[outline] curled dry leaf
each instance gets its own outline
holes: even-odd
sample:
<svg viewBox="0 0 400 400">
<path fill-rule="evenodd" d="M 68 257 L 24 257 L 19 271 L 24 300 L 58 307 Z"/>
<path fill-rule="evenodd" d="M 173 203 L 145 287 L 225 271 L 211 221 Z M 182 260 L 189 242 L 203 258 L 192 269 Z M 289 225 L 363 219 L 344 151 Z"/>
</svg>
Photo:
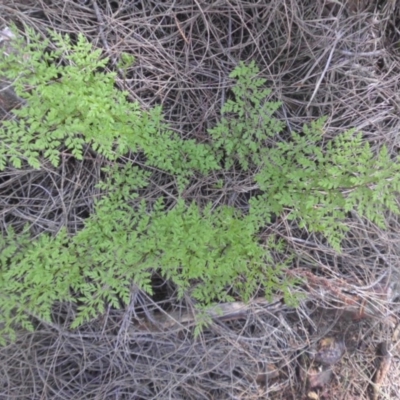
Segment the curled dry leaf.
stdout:
<svg viewBox="0 0 400 400">
<path fill-rule="evenodd" d="M 314 360 L 322 364 L 327 366 L 332 365 L 338 362 L 342 357 L 346 349 L 344 342 L 340 340 L 336 340 L 335 338 L 324 338 L 319 342 L 318 346 L 318 350 L 315 356 L 314 355 Z"/>
<path fill-rule="evenodd" d="M 320 399 L 319 395 L 315 392 L 314 391 L 310 391 L 309 393 L 308 391 L 307 398 L 310 400 L 318 400 Z"/>
</svg>

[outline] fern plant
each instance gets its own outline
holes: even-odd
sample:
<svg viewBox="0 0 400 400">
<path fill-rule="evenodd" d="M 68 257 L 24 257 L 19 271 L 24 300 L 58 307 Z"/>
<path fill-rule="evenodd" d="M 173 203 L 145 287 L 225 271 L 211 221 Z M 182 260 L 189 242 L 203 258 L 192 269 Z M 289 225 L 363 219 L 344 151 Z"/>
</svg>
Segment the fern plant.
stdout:
<svg viewBox="0 0 400 400">
<path fill-rule="evenodd" d="M 116 72 L 104 72 L 109 60 L 101 57 L 101 50 L 95 50 L 82 34 L 78 35 L 77 42 L 73 44 L 69 36 L 49 32 L 50 39 L 44 39 L 29 28 L 25 28 L 30 39 L 28 44 L 16 34 L 13 45 L 15 51 L 8 54 L 4 52 L 0 54 L 0 69 L 7 79 L 14 83 L 16 92 L 27 104 L 13 111 L 15 118 L 3 122 L 0 132 L 0 170 L 4 169 L 8 161 L 18 168 L 21 167 L 21 160 L 26 159 L 31 166 L 39 169 L 43 160 L 48 159 L 54 167 L 59 164 L 60 151 L 64 147 L 78 159 L 82 159 L 83 145 L 90 145 L 93 150 L 112 160 L 129 151 L 136 152 L 143 151 L 148 160 L 148 164 L 179 176 L 191 175 L 195 170 L 206 173 L 219 167 L 209 146 L 197 144 L 193 140 L 183 141 L 163 123 L 161 107 L 156 107 L 148 111 L 141 110 L 138 103 L 128 101 L 127 93 L 115 88 Z M 122 60 L 123 66 L 134 57 L 124 56 Z"/>
<path fill-rule="evenodd" d="M 362 135 L 351 130 L 339 135 L 323 146 L 323 127 L 325 119 L 321 119 L 305 127 L 302 135 L 294 133 L 290 141 L 277 143 L 264 160 L 262 168 L 256 176 L 256 180 L 264 194 L 252 200 L 252 213 L 266 223 L 270 221 L 271 214 L 279 215 L 284 214 L 289 219 L 298 221 L 300 227 L 313 232 L 322 233 L 336 250 L 340 251 L 340 243 L 348 228 L 345 222 L 349 212 L 355 212 L 375 223 L 381 228 L 386 229 L 384 214 L 388 210 L 399 214 L 399 209 L 395 199 L 400 189 L 400 163 L 389 156 L 386 147 L 382 147 L 376 156 L 367 142 L 363 141 Z"/>
<path fill-rule="evenodd" d="M 327 118 L 321 118 L 304 127 L 302 133 L 293 133 L 288 141 L 281 141 L 277 135 L 284 129 L 282 123 L 272 115 L 279 108 L 280 103 L 267 101 L 271 91 L 264 88 L 265 80 L 256 77 L 259 71 L 253 62 L 247 66 L 242 63 L 232 72 L 231 77 L 236 79 L 236 84 L 233 90 L 234 97 L 225 104 L 221 121 L 210 133 L 214 140 L 216 151 L 221 153 L 220 157 L 225 159 L 225 168 L 230 168 L 237 162 L 240 168 L 251 173 L 255 173 L 255 180 L 263 194 L 250 200 L 250 214 L 260 227 L 271 223 L 272 216 L 284 216 L 289 219 L 298 221 L 300 227 L 316 233 L 322 233 L 336 250 L 340 251 L 340 243 L 347 229 L 345 221 L 350 212 L 356 212 L 385 229 L 384 213 L 388 210 L 399 213 L 396 197 L 400 190 L 400 164 L 398 158 L 392 159 L 384 146 L 375 154 L 360 133 L 350 130 L 338 135 L 335 139 L 327 141 L 324 137 L 324 124 Z"/>
<path fill-rule="evenodd" d="M 226 102 L 223 107 L 221 120 L 209 133 L 213 139 L 214 148 L 224 162 L 225 169 L 230 169 L 236 162 L 245 171 L 261 163 L 263 159 L 268 153 L 267 139 L 274 137 L 283 130 L 284 124 L 273 116 L 282 103 L 267 100 L 272 91 L 264 87 L 266 79 L 256 77 L 259 71 L 253 60 L 248 66 L 241 61 L 229 76 L 236 81 L 232 91 L 234 97 Z"/>
<path fill-rule="evenodd" d="M 23 159 L 38 169 L 45 158 L 57 166 L 61 149 L 66 148 L 78 159 L 82 157 L 83 146 L 88 146 L 113 161 L 105 171 L 107 179 L 98 185 L 106 195 L 96 202 L 95 212 L 86 220 L 84 229 L 71 238 L 64 230 L 54 237 L 44 234 L 34 240 L 26 233 L 15 234 L 11 229 L 0 240 L 0 312 L 3 333 L 12 334 L 15 324 L 32 329 L 30 315 L 36 315 L 45 320 L 51 320 L 51 308 L 56 301 L 77 302 L 78 311 L 73 328 L 102 312 L 106 304 L 118 307 L 129 302 L 131 282 L 151 294 L 151 277 L 156 270 L 175 284 L 179 295 L 190 294 L 202 308 L 219 301 L 228 301 L 235 297 L 246 300 L 262 288 L 268 297 L 279 290 L 289 303 L 297 298 L 291 293 L 295 282 L 284 278 L 284 271 L 290 264 L 290 257 L 277 265 L 272 253 L 285 254 L 284 243 L 272 237 L 264 244 L 258 237 L 259 229 L 269 224 L 273 215 L 296 219 L 301 227 L 324 235 L 336 249 L 340 250 L 340 241 L 346 230 L 345 219 L 349 212 L 357 212 L 384 228 L 384 210 L 397 212 L 396 195 L 400 188 L 398 160 L 392 160 L 385 146 L 376 155 L 358 133 L 348 131 L 329 141 L 324 138 L 324 119 L 317 120 L 284 143 L 276 139 L 284 125 L 273 116 L 280 103 L 267 101 L 271 91 L 264 88 L 265 80 L 256 77 L 258 70 L 254 63 L 247 66 L 241 62 L 231 75 L 238 82 L 233 89 L 234 97 L 225 104 L 221 121 L 210 133 L 214 144 L 207 146 L 179 138 L 163 123 L 161 108 L 143 111 L 137 103 L 130 103 L 125 93 L 117 91 L 114 86 L 115 74 L 103 72 L 108 62 L 80 36 L 74 45 L 67 37 L 50 33 L 55 50 L 48 50 L 51 44 L 30 31 L 31 42 L 15 44 L 19 51 L 0 57 L 0 65 L 9 79 L 15 80 L 17 94 L 27 101 L 26 106 L 14 111 L 15 119 L 4 121 L 0 133 L 0 170 L 10 163 L 19 168 Z M 166 210 L 160 198 L 152 205 L 139 200 L 139 191 L 151 182 L 149 172 L 129 163 L 121 167 L 115 160 L 127 151 L 145 153 L 148 166 L 160 168 L 182 182 L 196 171 L 206 174 L 219 168 L 239 168 L 253 175 L 262 193 L 250 201 L 250 212 L 245 214 L 231 207 L 189 204 L 180 198 L 174 208 Z"/>
<path fill-rule="evenodd" d="M 263 245 L 257 241 L 257 228 L 249 218 L 228 207 L 212 210 L 211 205 L 201 210 L 194 204 L 186 205 L 181 199 L 171 211 L 165 210 L 160 199 L 153 207 L 137 199 L 137 191 L 147 184 L 147 173 L 127 165 L 121 169 L 113 168 L 108 170 L 109 178 L 99 186 L 109 194 L 96 203 L 96 212 L 85 222 L 85 228 L 71 238 L 63 230 L 55 238 L 43 233 L 36 241 L 30 241 L 26 235 L 15 236 L 12 231 L 0 241 L 1 258 L 0 263 L 0 311 L 5 326 L 3 333 L 10 333 L 15 323 L 32 330 L 28 315 L 36 315 L 47 321 L 51 321 L 51 308 L 56 301 L 69 301 L 78 303 L 78 313 L 71 327 L 76 327 L 103 312 L 106 303 L 117 308 L 129 302 L 132 281 L 141 289 L 152 293 L 150 280 L 155 269 L 177 286 L 179 296 L 189 294 L 198 301 L 200 307 L 206 307 L 218 301 L 228 301 L 235 297 L 247 300 L 261 287 L 268 297 L 282 290 L 287 301 L 293 301 L 292 289 L 293 281 L 284 279 L 284 270 L 289 262 L 275 263 L 271 251 L 283 252 L 282 243 L 271 240 Z"/>
</svg>

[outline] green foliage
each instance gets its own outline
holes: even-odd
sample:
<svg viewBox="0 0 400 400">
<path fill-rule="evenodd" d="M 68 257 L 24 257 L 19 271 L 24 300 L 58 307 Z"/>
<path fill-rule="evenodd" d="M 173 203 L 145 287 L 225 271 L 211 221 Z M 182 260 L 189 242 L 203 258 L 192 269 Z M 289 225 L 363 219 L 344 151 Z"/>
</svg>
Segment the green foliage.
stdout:
<svg viewBox="0 0 400 400">
<path fill-rule="evenodd" d="M 82 159 L 83 147 L 88 144 L 96 151 L 110 160 L 115 160 L 118 156 L 127 152 L 144 152 L 150 165 L 182 177 L 192 174 L 194 169 L 206 173 L 218 166 L 209 147 L 197 144 L 193 141 L 184 141 L 168 129 L 162 121 L 161 107 L 156 107 L 146 112 L 141 110 L 138 103 L 128 101 L 127 93 L 115 89 L 116 72 L 103 72 L 108 64 L 108 58 L 101 58 L 101 51 L 94 49 L 81 33 L 74 45 L 69 37 L 49 32 L 53 47 L 50 51 L 50 39 L 45 39 L 26 27 L 30 39 L 28 45 L 21 39 L 16 39 L 12 46 L 17 50 L 10 54 L 0 54 L 0 69 L 9 80 L 13 82 L 18 95 L 26 101 L 26 105 L 13 111 L 16 118 L 3 122 L 0 132 L 0 170 L 4 168 L 9 161 L 17 168 L 21 167 L 21 159 L 25 158 L 32 167 L 40 168 L 42 158 L 47 159 L 55 166 L 59 164 L 60 151 L 64 147 L 78 159 Z M 135 58 L 124 54 L 120 65 L 124 69 Z"/>
<path fill-rule="evenodd" d="M 146 112 L 114 87 L 116 74 L 105 71 L 108 61 L 80 35 L 74 45 L 68 37 L 50 33 L 51 43 L 28 30 L 30 43 L 17 39 L 15 53 L 0 56 L 0 68 L 15 85 L 18 95 L 26 100 L 26 105 L 14 111 L 15 119 L 4 121 L 0 133 L 0 171 L 10 162 L 20 168 L 24 159 L 38 169 L 45 158 L 55 165 L 59 163 L 60 151 L 68 150 L 79 160 L 86 145 L 113 162 L 104 171 L 108 177 L 98 185 L 105 195 L 96 202 L 95 213 L 86 220 L 84 229 L 71 238 L 64 229 L 55 237 L 44 234 L 32 241 L 27 233 L 17 234 L 10 229 L 0 240 L 0 313 L 3 333 L 12 335 L 15 324 L 31 329 L 30 314 L 50 322 L 52 305 L 58 301 L 77 302 L 78 313 L 72 326 L 76 327 L 103 312 L 106 305 L 118 307 L 129 302 L 132 282 L 147 293 L 152 293 L 151 278 L 156 270 L 176 285 L 179 296 L 190 294 L 203 311 L 215 302 L 237 299 L 248 300 L 261 288 L 269 298 L 276 292 L 283 293 L 286 303 L 295 305 L 297 297 L 293 293 L 295 281 L 285 279 L 284 273 L 292 258 L 277 264 L 276 259 L 282 260 L 286 250 L 283 242 L 272 236 L 263 244 L 258 237 L 259 229 L 271 223 L 272 215 L 298 220 L 301 228 L 323 234 L 338 251 L 346 229 L 345 220 L 350 212 L 356 212 L 384 228 L 384 211 L 398 212 L 396 194 L 400 188 L 400 163 L 392 161 L 385 146 L 376 155 L 358 133 L 348 131 L 328 141 L 324 138 L 324 119 L 318 120 L 283 142 L 277 138 L 284 125 L 273 116 L 281 104 L 268 101 L 270 90 L 264 88 L 265 80 L 257 77 L 258 70 L 254 63 L 247 66 L 241 62 L 230 76 L 237 81 L 232 91 L 233 97 L 225 103 L 221 121 L 209 132 L 213 140 L 213 146 L 201 145 L 192 140 L 183 140 L 165 125 L 160 106 Z M 150 173 L 129 163 L 121 167 L 116 160 L 127 152 L 145 153 L 147 166 L 167 171 L 180 183 L 197 172 L 205 174 L 220 168 L 238 168 L 254 175 L 262 194 L 250 200 L 250 213 L 244 214 L 232 207 L 188 204 L 181 198 L 173 208 L 165 209 L 161 198 L 152 203 L 140 199 L 139 192 L 150 183 Z M 123 55 L 119 65 L 124 74 L 133 61 L 132 56 Z M 211 321 L 206 312 L 199 316 L 199 328 Z"/>
<path fill-rule="evenodd" d="M 241 62 L 229 76 L 236 79 L 236 83 L 232 90 L 234 98 L 227 101 L 222 108 L 222 119 L 209 133 L 213 139 L 215 148 L 225 160 L 225 168 L 229 170 L 237 161 L 243 170 L 247 170 L 252 166 L 260 164 L 263 158 L 268 154 L 267 139 L 272 137 L 281 132 L 284 126 L 282 122 L 272 116 L 282 103 L 266 101 L 272 91 L 264 88 L 265 79 L 255 77 L 259 71 L 254 62 L 247 65 Z"/>
<path fill-rule="evenodd" d="M 294 133 L 288 141 L 281 141 L 277 136 L 283 128 L 282 123 L 272 116 L 279 107 L 280 103 L 266 101 L 271 91 L 263 88 L 266 80 L 257 78 L 259 70 L 252 61 L 248 67 L 242 63 L 229 75 L 237 81 L 233 89 L 234 99 L 228 100 L 223 109 L 223 116 L 220 123 L 208 133 L 213 137 L 216 149 L 225 160 L 225 168 L 231 168 L 236 161 L 243 170 L 258 170 L 255 179 L 264 194 L 251 199 L 251 215 L 260 227 L 270 224 L 272 215 L 284 215 L 289 219 L 298 221 L 300 227 L 316 233 L 322 233 L 336 250 L 340 251 L 340 243 L 347 229 L 345 220 L 350 212 L 356 212 L 385 229 L 384 213 L 388 210 L 399 214 L 396 197 L 400 189 L 400 164 L 398 159 L 392 161 L 385 146 L 375 155 L 368 143 L 363 141 L 362 135 L 351 130 L 339 135 L 333 140 L 327 141 L 323 138 L 325 118 L 320 119 L 303 128 L 302 134 Z M 268 144 L 268 137 L 274 145 Z"/>
<path fill-rule="evenodd" d="M 11 229 L 6 236 L 0 238 L 0 248 L 2 255 L 0 262 L 1 269 L 0 286 L 1 290 L 0 303 L 2 329 L 0 333 L 12 334 L 15 322 L 27 329 L 32 331 L 33 327 L 29 319 L 30 314 L 37 315 L 46 320 L 50 320 L 50 310 L 55 301 L 63 301 L 68 300 L 72 301 L 70 284 L 77 284 L 80 278 L 78 265 L 76 258 L 72 257 L 66 245 L 67 240 L 64 230 L 55 239 L 47 235 L 43 235 L 33 241 L 29 240 L 28 233 L 16 235 Z"/>
<path fill-rule="evenodd" d="M 228 301 L 232 299 L 226 292 L 227 287 L 238 290 L 242 298 L 247 299 L 254 293 L 259 281 L 255 280 L 253 276 L 257 275 L 266 279 L 264 272 L 265 251 L 255 240 L 256 231 L 253 225 L 248 223 L 247 219 L 240 216 L 232 207 L 222 207 L 213 211 L 210 205 L 201 211 L 194 203 L 187 207 L 181 200 L 174 209 L 167 213 L 161 212 L 156 214 L 149 228 L 149 242 L 151 252 L 157 251 L 159 265 L 165 277 L 176 283 L 181 297 L 188 290 L 196 300 L 204 304 L 209 304 L 215 301 Z"/>
<path fill-rule="evenodd" d="M 314 232 L 322 233 L 336 250 L 340 251 L 340 242 L 348 228 L 344 222 L 349 212 L 354 211 L 385 229 L 384 214 L 386 210 L 399 213 L 396 203 L 396 195 L 400 189 L 400 163 L 392 161 L 386 148 L 382 147 L 378 155 L 374 155 L 368 143 L 363 141 L 362 135 L 350 130 L 323 145 L 323 126 L 326 119 L 322 118 L 303 129 L 303 134 L 293 134 L 290 141 L 277 143 L 264 160 L 262 170 L 256 175 L 256 180 L 264 194 L 252 200 L 252 213 L 266 223 L 270 221 L 271 214 L 279 215 L 285 213 L 289 220 L 296 219 L 301 227 Z"/>
<path fill-rule="evenodd" d="M 109 178 L 100 185 L 109 194 L 96 203 L 96 212 L 85 222 L 85 228 L 70 239 L 63 230 L 55 238 L 43 233 L 36 241 L 29 241 L 26 236 L 16 236 L 11 232 L 0 244 L 1 255 L 0 310 L 9 331 L 15 322 L 30 328 L 26 313 L 40 316 L 44 320 L 50 320 L 51 307 L 57 301 L 70 301 L 78 303 L 78 314 L 71 327 L 75 327 L 103 312 L 106 303 L 117 308 L 129 302 L 131 282 L 148 293 L 152 292 L 150 280 L 155 269 L 176 285 L 180 296 L 189 294 L 204 307 L 216 301 L 230 301 L 234 296 L 247 301 L 261 287 L 270 298 L 278 289 L 289 295 L 293 282 L 282 280 L 282 273 L 287 263 L 276 265 L 270 251 L 282 250 L 279 243 L 259 244 L 256 237 L 256 228 L 251 220 L 229 207 L 221 207 L 213 211 L 209 205 L 201 211 L 194 203 L 187 206 L 181 199 L 171 211 L 166 211 L 160 200 L 152 207 L 136 198 L 138 190 L 147 184 L 147 174 L 126 164 L 122 169 L 111 168 L 107 170 Z"/>
</svg>

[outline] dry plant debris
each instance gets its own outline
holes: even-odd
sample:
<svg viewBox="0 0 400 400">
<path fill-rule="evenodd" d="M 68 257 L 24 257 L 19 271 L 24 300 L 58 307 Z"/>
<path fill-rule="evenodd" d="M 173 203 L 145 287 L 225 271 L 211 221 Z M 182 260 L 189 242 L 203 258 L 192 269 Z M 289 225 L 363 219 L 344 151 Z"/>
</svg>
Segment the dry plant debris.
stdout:
<svg viewBox="0 0 400 400">
<path fill-rule="evenodd" d="M 133 289 L 131 306 L 123 312 L 110 309 L 100 318 L 72 333 L 67 328 L 75 309 L 64 303 L 54 310 L 54 323 L 50 325 L 37 320 L 35 334 L 21 332 L 16 342 L 0 349 L 0 397 L 10 399 L 295 399 L 310 398 L 299 371 L 299 358 L 323 338 L 342 337 L 347 350 L 338 362 L 310 378 L 310 387 L 325 387 L 315 391 L 314 398 L 342 400 L 377 398 L 400 398 L 400 366 L 393 331 L 399 319 L 400 222 L 388 213 L 386 232 L 349 215 L 350 232 L 339 255 L 319 237 L 301 232 L 293 221 L 279 219 L 268 228 L 287 241 L 298 257 L 292 273 L 304 279 L 305 283 L 300 289 L 306 298 L 297 309 L 291 309 L 279 301 L 273 306 L 255 301 L 237 318 L 215 319 L 209 329 L 195 340 L 191 323 L 186 320 L 193 306 L 190 300 L 179 302 L 169 284 L 155 278 L 156 295 L 151 298 Z M 205 142 L 209 139 L 206 132 L 219 119 L 219 112 L 231 86 L 228 75 L 239 61 L 256 61 L 268 82 L 274 97 L 284 103 L 278 115 L 287 125 L 289 131 L 299 131 L 302 125 L 320 116 L 328 115 L 327 138 L 352 127 L 360 130 L 374 149 L 385 143 L 392 154 L 398 154 L 400 117 L 400 35 L 397 28 L 400 18 L 400 7 L 397 1 L 387 0 L 358 2 L 314 0 L 228 1 L 209 2 L 205 1 L 11 0 L 0 4 L 1 29 L 13 22 L 20 26 L 26 24 L 43 33 L 49 28 L 65 33 L 81 32 L 115 61 L 123 51 L 132 53 L 138 61 L 115 83 L 146 107 L 162 103 L 168 124 L 183 137 Z M 92 210 L 103 161 L 88 152 L 81 163 L 65 156 L 59 168 L 17 170 L 10 168 L 0 175 L 0 229 L 10 225 L 18 229 L 28 222 L 33 222 L 35 231 L 55 233 L 63 226 L 76 233 Z M 185 194 L 187 200 L 205 201 L 245 208 L 253 178 L 236 172 L 224 177 L 231 184 L 220 189 L 212 189 L 220 177 L 216 176 L 193 185 Z M 169 197 L 168 182 L 161 176 L 143 196 L 151 200 L 162 194 Z M 378 372 L 375 365 L 377 343 L 388 343 L 392 357 L 380 354 Z M 166 325 L 160 314 L 179 322 Z"/>
<path fill-rule="evenodd" d="M 318 344 L 318 349 L 316 355 L 314 356 L 314 360 L 320 363 L 325 366 L 329 366 L 334 364 L 338 362 L 342 357 L 345 351 L 345 346 L 344 342 L 331 337 L 328 337 L 321 340 Z"/>
</svg>

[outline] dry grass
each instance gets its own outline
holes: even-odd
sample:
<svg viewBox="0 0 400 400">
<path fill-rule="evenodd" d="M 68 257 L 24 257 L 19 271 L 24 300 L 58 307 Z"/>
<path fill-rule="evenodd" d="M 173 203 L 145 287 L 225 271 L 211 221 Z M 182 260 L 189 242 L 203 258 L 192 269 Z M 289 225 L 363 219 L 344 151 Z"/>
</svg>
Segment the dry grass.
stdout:
<svg viewBox="0 0 400 400">
<path fill-rule="evenodd" d="M 372 383 L 377 366 L 376 350 L 383 341 L 388 344 L 391 354 L 389 371 L 381 388 L 381 399 L 400 399 L 400 366 L 395 329 L 399 317 L 400 273 L 400 220 L 387 214 L 387 230 L 383 231 L 355 216 L 347 221 L 351 228 L 340 255 L 329 248 L 321 238 L 299 230 L 295 224 L 281 217 L 264 233 L 274 232 L 285 239 L 298 258 L 290 273 L 307 281 L 299 290 L 307 297 L 297 309 L 288 308 L 279 299 L 273 304 L 254 300 L 239 313 L 216 318 L 212 326 L 195 340 L 189 316 L 192 305 L 189 299 L 177 302 L 173 288 L 158 279 L 153 282 L 158 296 L 151 298 L 133 289 L 131 306 L 122 311 L 109 310 L 106 315 L 74 332 L 67 329 L 74 310 L 66 304 L 54 309 L 54 322 L 51 326 L 38 321 L 35 334 L 21 333 L 15 343 L 0 349 L 0 399 L 307 399 L 306 379 L 310 356 L 321 337 L 333 336 L 344 340 L 347 350 L 342 360 L 333 366 L 333 379 L 318 394 L 320 399 L 373 399 Z M 138 61 L 116 82 L 145 108 L 162 103 L 169 125 L 183 137 L 208 142 L 207 129 L 212 127 L 232 84 L 228 76 L 239 61 L 255 60 L 273 91 L 274 98 L 284 103 L 277 115 L 286 121 L 289 132 L 322 115 L 327 115 L 326 136 L 331 137 L 351 127 L 361 130 L 374 149 L 386 144 L 393 155 L 398 154 L 400 117 L 399 85 L 400 79 L 400 34 L 397 28 L 400 17 L 400 7 L 395 0 L 363 2 L 310 0 L 228 1 L 74 0 L 12 0 L 0 3 L 1 25 L 26 24 L 44 33 L 48 27 L 66 33 L 82 32 L 111 58 L 111 69 L 123 51 L 132 53 Z M 71 233 L 78 230 L 92 210 L 103 160 L 87 155 L 82 163 L 65 154 L 59 169 L 45 168 L 39 171 L 9 169 L 0 174 L 0 229 L 32 223 L 34 233 L 47 232 L 55 233 L 65 225 Z M 186 199 L 246 207 L 246 192 L 252 184 L 252 177 L 232 172 L 224 178 L 231 183 L 220 190 L 210 190 L 218 175 L 195 181 L 185 194 Z M 161 193 L 174 201 L 173 185 L 163 174 L 143 196 L 155 200 Z"/>
</svg>

